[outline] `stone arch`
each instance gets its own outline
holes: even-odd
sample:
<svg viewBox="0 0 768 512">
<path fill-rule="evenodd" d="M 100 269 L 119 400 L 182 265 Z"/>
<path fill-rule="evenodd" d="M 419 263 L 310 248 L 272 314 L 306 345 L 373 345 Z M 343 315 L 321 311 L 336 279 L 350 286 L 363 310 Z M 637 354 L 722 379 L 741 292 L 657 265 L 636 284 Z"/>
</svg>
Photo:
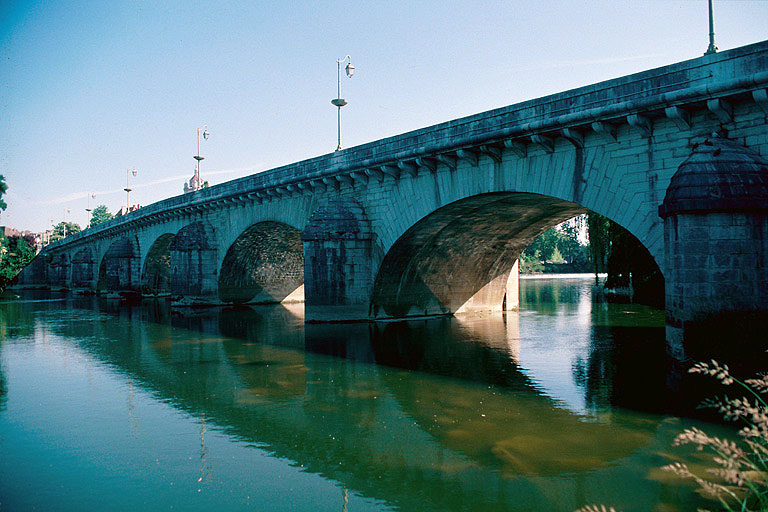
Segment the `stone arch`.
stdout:
<svg viewBox="0 0 768 512">
<path fill-rule="evenodd" d="M 252 225 L 240 234 L 228 250 L 222 264 L 219 279 L 219 297 L 222 301 L 235 303 L 258 302 L 280 302 L 287 300 L 303 301 L 304 267 L 304 252 L 300 231 L 290 225 L 272 221 L 264 221 Z"/>
<path fill-rule="evenodd" d="M 556 224 L 586 211 L 584 207 L 572 202 L 537 194 L 513 192 L 501 192 L 476 195 L 453 202 L 434 211 L 416 222 L 394 243 L 385 256 L 375 279 L 371 302 L 371 316 L 375 318 L 449 314 L 473 310 L 501 309 L 507 288 L 507 282 L 510 272 L 520 253 L 539 235 Z"/>
<path fill-rule="evenodd" d="M 170 247 L 175 235 L 169 232 L 158 237 L 151 246 L 144 260 L 141 283 L 142 293 L 146 294 L 157 295 L 171 292 Z"/>
<path fill-rule="evenodd" d="M 97 290 L 120 291 L 138 291 L 139 279 L 140 252 L 138 239 L 134 236 L 120 238 L 113 242 L 106 251 L 100 263 L 97 285 Z"/>
<path fill-rule="evenodd" d="M 196 221 L 184 227 L 177 232 L 170 244 L 170 287 L 173 294 L 188 297 L 198 297 L 215 295 L 217 291 L 217 281 L 218 263 L 216 243 L 214 229 L 207 223 Z"/>
<path fill-rule="evenodd" d="M 79 288 L 91 288 L 94 286 L 95 274 L 95 253 L 92 247 L 83 247 L 74 254 L 71 261 L 72 269 L 72 286 Z"/>
</svg>

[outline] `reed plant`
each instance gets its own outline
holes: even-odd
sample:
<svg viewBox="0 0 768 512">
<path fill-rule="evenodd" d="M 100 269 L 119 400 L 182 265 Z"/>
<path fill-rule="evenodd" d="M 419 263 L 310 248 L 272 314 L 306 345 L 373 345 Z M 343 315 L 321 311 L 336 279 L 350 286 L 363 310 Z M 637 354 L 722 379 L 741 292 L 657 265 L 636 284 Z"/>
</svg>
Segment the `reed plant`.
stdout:
<svg viewBox="0 0 768 512">
<path fill-rule="evenodd" d="M 688 372 L 711 376 L 719 380 L 722 385 L 736 387 L 735 398 L 727 396 L 707 401 L 702 405 L 714 408 L 727 420 L 738 422 L 740 426 L 737 441 L 710 436 L 699 428 L 687 428 L 675 438 L 674 445 L 694 445 L 697 450 L 709 452 L 712 464 L 706 475 L 696 474 L 683 463 L 673 463 L 662 468 L 685 478 L 694 480 L 704 495 L 719 502 L 724 511 L 768 511 L 768 406 L 765 401 L 768 390 L 768 374 L 762 374 L 750 379 L 742 380 L 732 375 L 727 365 L 712 361 L 708 363 L 700 362 L 693 366 Z"/>
<path fill-rule="evenodd" d="M 765 401 L 768 390 L 768 374 L 762 374 L 750 379 L 742 380 L 732 375 L 727 365 L 713 361 L 696 363 L 688 372 L 711 376 L 718 380 L 722 385 L 737 388 L 732 397 L 726 396 L 705 401 L 702 406 L 715 408 L 726 420 L 739 422 L 738 439 L 732 440 L 711 436 L 699 428 L 689 428 L 677 435 L 673 442 L 674 446 L 693 445 L 699 451 L 708 452 L 710 463 L 704 474 L 694 472 L 686 464 L 677 462 L 661 468 L 695 482 L 704 496 L 719 503 L 722 510 L 736 512 L 768 511 L 768 406 Z M 612 508 L 608 508 L 603 505 L 589 505 L 576 512 L 617 512 Z"/>
</svg>

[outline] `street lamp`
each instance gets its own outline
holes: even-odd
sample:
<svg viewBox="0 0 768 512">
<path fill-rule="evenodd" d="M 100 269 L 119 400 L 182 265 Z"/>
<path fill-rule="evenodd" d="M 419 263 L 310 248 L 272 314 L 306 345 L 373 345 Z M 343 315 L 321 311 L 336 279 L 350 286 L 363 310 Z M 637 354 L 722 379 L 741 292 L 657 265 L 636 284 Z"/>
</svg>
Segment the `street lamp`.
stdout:
<svg viewBox="0 0 768 512">
<path fill-rule="evenodd" d="M 85 210 L 87 213 L 88 226 L 86 227 L 90 228 L 91 226 L 91 212 L 92 210 L 90 206 L 90 199 L 96 197 L 95 193 L 91 193 L 89 192 L 87 196 L 88 200 L 88 206 Z"/>
<path fill-rule="evenodd" d="M 331 100 L 332 104 L 337 107 L 338 131 L 338 143 L 336 151 L 342 150 L 341 141 L 341 124 L 340 115 L 341 107 L 347 105 L 347 101 L 341 97 L 340 89 L 341 77 L 341 64 L 345 61 L 349 60 L 348 64 L 346 65 L 345 70 L 347 77 L 350 78 L 353 76 L 355 69 L 354 65 L 351 63 L 351 59 L 349 55 L 347 55 L 343 58 L 337 60 L 338 83 L 337 98 Z"/>
<path fill-rule="evenodd" d="M 126 209 L 126 213 L 128 213 L 130 209 L 130 204 L 129 195 L 132 190 L 129 185 L 129 178 L 131 174 L 135 177 L 137 175 L 137 171 L 134 167 L 133 169 L 128 168 L 126 171 L 126 186 L 124 189 L 126 192 L 127 196 Z"/>
<path fill-rule="evenodd" d="M 713 10 L 713 1 L 709 0 L 708 4 L 709 10 L 709 45 L 704 55 L 712 54 L 717 52 L 719 50 L 715 44 L 714 21 Z"/>
<path fill-rule="evenodd" d="M 198 190 L 202 188 L 202 184 L 200 176 L 200 161 L 204 159 L 204 157 L 200 155 L 200 137 L 202 131 L 202 136 L 205 141 L 210 137 L 210 133 L 207 129 L 207 125 L 205 125 L 197 129 L 197 154 L 193 158 L 197 161 L 194 180 L 193 186 L 193 190 Z"/>
</svg>

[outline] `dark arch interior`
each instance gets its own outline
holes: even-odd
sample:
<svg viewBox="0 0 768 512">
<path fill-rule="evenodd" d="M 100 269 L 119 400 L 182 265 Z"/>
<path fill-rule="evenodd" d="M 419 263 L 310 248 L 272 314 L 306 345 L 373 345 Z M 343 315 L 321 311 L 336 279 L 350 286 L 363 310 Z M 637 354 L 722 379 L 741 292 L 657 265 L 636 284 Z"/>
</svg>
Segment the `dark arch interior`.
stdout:
<svg viewBox="0 0 768 512">
<path fill-rule="evenodd" d="M 168 233 L 160 236 L 153 244 L 150 248 L 144 262 L 142 274 L 142 292 L 146 294 L 155 295 L 169 293 L 170 289 L 171 274 L 170 267 L 170 246 L 174 238 L 173 234 Z"/>
<path fill-rule="evenodd" d="M 99 273 L 97 287 L 98 290 L 110 290 L 114 291 L 125 290 L 133 290 L 136 286 L 135 280 L 138 272 L 139 258 L 138 242 L 129 238 L 122 238 L 112 243 L 102 259 L 99 269 Z"/>
<path fill-rule="evenodd" d="M 506 280 L 513 265 L 524 248 L 548 228 L 586 211 L 582 206 L 562 200 L 536 194 L 520 193 L 494 193 L 475 196 L 444 206 L 416 223 L 394 244 L 385 257 L 375 281 L 372 299 L 372 313 L 374 317 L 397 317 L 454 313 L 463 310 L 469 302 L 477 309 L 490 309 L 496 304 L 500 310 L 506 289 Z"/>
<path fill-rule="evenodd" d="M 281 302 L 287 298 L 303 300 L 302 286 L 304 277 L 304 257 L 300 231 L 288 225 L 271 221 L 253 224 L 242 233 L 229 249 L 223 261 L 219 279 L 219 297 L 223 302 L 240 303 L 252 302 L 257 303 Z"/>
<path fill-rule="evenodd" d="M 577 204 L 539 194 L 510 192 L 478 195 L 446 205 L 420 220 L 398 239 L 386 255 L 375 280 L 371 306 L 372 315 L 377 318 L 448 314 L 476 310 L 501 310 L 506 299 L 507 279 L 511 269 L 523 250 L 548 229 L 588 210 Z M 616 224 L 612 223 L 616 235 L 611 238 L 619 244 L 614 248 L 613 256 L 624 274 L 632 272 L 635 285 L 640 285 L 639 279 L 649 279 L 651 283 L 648 289 L 663 300 L 663 277 L 654 259 L 638 239 Z M 610 274 L 611 262 L 609 256 L 608 266 Z"/>
</svg>

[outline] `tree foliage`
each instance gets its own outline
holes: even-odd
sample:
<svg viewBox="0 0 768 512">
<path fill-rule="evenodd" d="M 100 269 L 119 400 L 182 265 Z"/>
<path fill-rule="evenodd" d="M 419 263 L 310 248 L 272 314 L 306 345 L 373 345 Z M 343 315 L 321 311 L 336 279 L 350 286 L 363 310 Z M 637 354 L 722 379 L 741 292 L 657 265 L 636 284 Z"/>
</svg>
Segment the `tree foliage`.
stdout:
<svg viewBox="0 0 768 512">
<path fill-rule="evenodd" d="M 608 272 L 604 288 L 632 290 L 635 301 L 656 304 L 663 302 L 664 292 L 664 283 L 663 276 L 650 253 L 635 236 L 621 226 L 607 218 L 594 213 L 589 213 L 587 222 L 590 251 L 595 272 Z"/>
<path fill-rule="evenodd" d="M 582 272 L 589 271 L 589 253 L 587 247 L 580 242 L 579 236 L 585 221 L 583 216 L 579 216 L 546 231 L 532 242 L 523 252 L 520 257 L 520 268 L 523 273 L 544 272 L 550 269 L 557 271 Z M 559 265 L 553 268 L 552 265 Z"/>
<path fill-rule="evenodd" d="M 52 242 L 59 240 L 65 237 L 81 231 L 80 225 L 70 222 L 61 222 L 54 227 L 50 240 Z"/>
<path fill-rule="evenodd" d="M 0 210 L 5 210 L 7 206 L 7 205 L 2 198 L 4 194 L 5 194 L 8 188 L 7 184 L 5 183 L 5 179 L 3 175 L 0 175 Z"/>
<path fill-rule="evenodd" d="M 0 289 L 4 289 L 35 256 L 34 241 L 31 236 L 13 236 L 0 238 Z"/>
<path fill-rule="evenodd" d="M 107 221 L 113 218 L 113 214 L 109 212 L 107 206 L 103 205 L 98 205 L 93 209 L 90 222 L 90 226 L 92 227 Z"/>
</svg>

